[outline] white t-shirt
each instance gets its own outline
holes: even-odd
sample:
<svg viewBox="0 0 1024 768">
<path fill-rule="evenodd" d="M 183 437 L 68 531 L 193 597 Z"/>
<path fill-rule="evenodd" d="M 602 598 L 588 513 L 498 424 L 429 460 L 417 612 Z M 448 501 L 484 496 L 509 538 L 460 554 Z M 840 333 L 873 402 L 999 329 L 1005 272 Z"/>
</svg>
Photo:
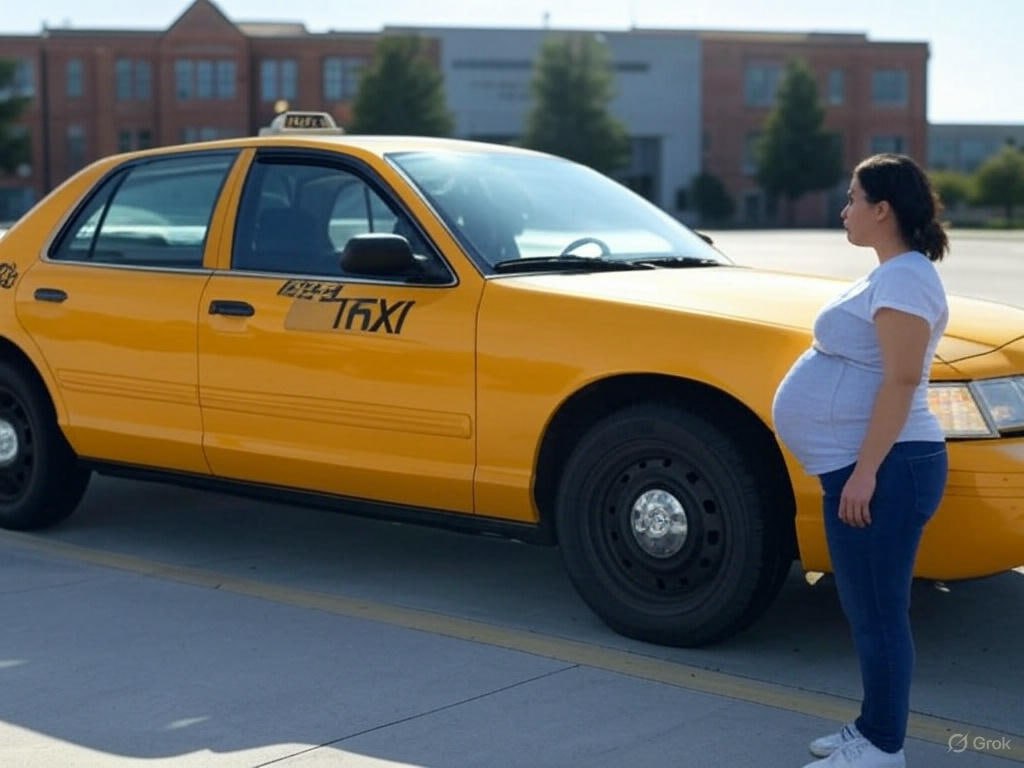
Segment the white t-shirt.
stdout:
<svg viewBox="0 0 1024 768">
<path fill-rule="evenodd" d="M 810 474 L 819 475 L 853 464 L 857 459 L 883 377 L 883 363 L 873 318 L 879 309 L 891 308 L 924 318 L 931 329 L 921 382 L 914 393 L 909 416 L 896 441 L 944 441 L 944 434 L 927 403 L 928 375 L 934 354 L 949 317 L 944 287 L 935 266 L 921 252 L 911 251 L 887 260 L 848 288 L 821 310 L 814 324 L 814 344 L 795 363 L 777 389 L 773 405 L 773 421 L 779 437 Z"/>
</svg>

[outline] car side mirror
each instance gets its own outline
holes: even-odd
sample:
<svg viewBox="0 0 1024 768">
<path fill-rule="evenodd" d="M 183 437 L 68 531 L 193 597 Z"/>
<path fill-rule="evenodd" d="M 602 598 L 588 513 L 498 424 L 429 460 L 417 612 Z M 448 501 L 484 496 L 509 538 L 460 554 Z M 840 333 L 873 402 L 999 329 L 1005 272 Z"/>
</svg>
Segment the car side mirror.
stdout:
<svg viewBox="0 0 1024 768">
<path fill-rule="evenodd" d="M 413 277 L 418 275 L 421 270 L 407 239 L 400 235 L 385 233 L 368 233 L 354 236 L 348 240 L 340 256 L 340 267 L 345 274 L 373 277 Z"/>
</svg>

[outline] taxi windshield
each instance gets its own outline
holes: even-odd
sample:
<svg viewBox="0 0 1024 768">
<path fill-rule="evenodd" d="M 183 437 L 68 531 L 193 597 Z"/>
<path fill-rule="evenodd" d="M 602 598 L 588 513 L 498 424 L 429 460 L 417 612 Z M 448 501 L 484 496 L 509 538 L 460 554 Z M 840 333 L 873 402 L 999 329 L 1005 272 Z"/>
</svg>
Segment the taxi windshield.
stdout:
<svg viewBox="0 0 1024 768">
<path fill-rule="evenodd" d="M 606 176 L 571 161 L 547 155 L 505 152 L 435 152 L 396 152 L 388 158 L 415 185 L 467 251 L 487 269 L 519 259 L 547 259 L 591 257 L 596 261 L 689 260 L 727 264 L 732 263 L 700 236 L 640 196 Z"/>
</svg>

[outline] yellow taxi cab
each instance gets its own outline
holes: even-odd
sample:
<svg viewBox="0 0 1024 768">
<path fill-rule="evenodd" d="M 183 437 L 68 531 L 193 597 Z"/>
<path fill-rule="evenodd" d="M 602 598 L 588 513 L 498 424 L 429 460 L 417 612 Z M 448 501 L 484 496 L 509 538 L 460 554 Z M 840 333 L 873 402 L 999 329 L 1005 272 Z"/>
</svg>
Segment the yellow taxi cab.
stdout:
<svg viewBox="0 0 1024 768">
<path fill-rule="evenodd" d="M 585 601 L 612 629 L 663 644 L 698 645 L 727 637 L 753 622 L 773 600 L 796 557 L 807 570 L 829 570 L 816 480 L 804 474 L 773 434 L 769 411 L 776 385 L 809 342 L 813 317 L 839 287 L 835 280 L 738 267 L 690 229 L 618 184 L 570 161 L 522 149 L 454 140 L 339 135 L 328 116 L 286 113 L 260 136 L 144 151 L 98 160 L 55 190 L 0 238 L 0 526 L 26 530 L 56 523 L 74 511 L 93 472 L 183 483 L 559 545 L 569 575 Z M 916 574 L 938 580 L 994 574 L 1024 564 L 1024 310 L 953 298 L 948 332 L 933 363 L 931 403 L 949 435 L 951 468 L 945 502 L 925 534 Z"/>
</svg>

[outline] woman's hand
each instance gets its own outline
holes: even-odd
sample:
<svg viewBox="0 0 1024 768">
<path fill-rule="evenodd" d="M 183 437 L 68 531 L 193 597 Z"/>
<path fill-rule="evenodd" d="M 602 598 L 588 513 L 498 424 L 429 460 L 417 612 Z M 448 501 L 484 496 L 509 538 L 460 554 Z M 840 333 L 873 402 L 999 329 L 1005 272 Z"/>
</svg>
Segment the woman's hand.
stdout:
<svg viewBox="0 0 1024 768">
<path fill-rule="evenodd" d="M 860 528 L 867 527 L 871 522 L 869 505 L 876 487 L 876 477 L 874 473 L 856 467 L 844 486 L 841 496 L 838 515 L 841 521 L 851 526 Z"/>
</svg>

